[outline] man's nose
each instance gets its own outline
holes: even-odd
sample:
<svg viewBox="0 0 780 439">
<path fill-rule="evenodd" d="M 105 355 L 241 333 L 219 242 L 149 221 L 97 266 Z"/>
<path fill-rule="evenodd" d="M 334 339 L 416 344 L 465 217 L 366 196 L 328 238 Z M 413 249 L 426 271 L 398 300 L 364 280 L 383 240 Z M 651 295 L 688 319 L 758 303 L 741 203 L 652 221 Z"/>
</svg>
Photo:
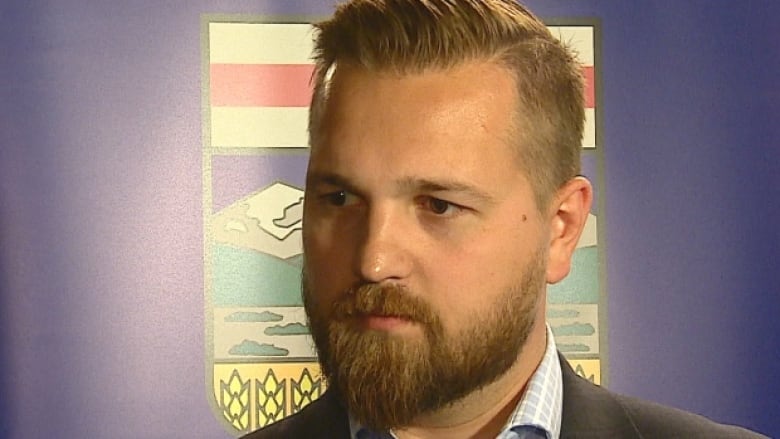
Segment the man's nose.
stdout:
<svg viewBox="0 0 780 439">
<path fill-rule="evenodd" d="M 355 263 L 356 274 L 364 281 L 375 283 L 392 280 L 396 281 L 404 279 L 410 274 L 412 267 L 412 262 L 409 251 L 411 231 L 403 214 L 390 207 L 373 207 L 368 210 L 362 229 L 360 246 Z"/>
</svg>

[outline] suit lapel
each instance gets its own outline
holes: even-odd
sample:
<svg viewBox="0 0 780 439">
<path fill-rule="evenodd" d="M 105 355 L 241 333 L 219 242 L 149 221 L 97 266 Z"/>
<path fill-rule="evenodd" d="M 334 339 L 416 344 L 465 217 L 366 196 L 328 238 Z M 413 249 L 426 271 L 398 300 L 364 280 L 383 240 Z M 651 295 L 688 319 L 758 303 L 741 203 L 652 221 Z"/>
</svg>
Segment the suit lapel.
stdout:
<svg viewBox="0 0 780 439">
<path fill-rule="evenodd" d="M 320 409 L 313 412 L 310 419 L 307 419 L 307 423 L 311 426 L 312 430 L 307 437 L 311 438 L 334 439 L 346 439 L 350 438 L 350 432 L 347 412 L 339 402 L 335 391 L 330 390 L 325 392 L 319 400 L 321 403 Z"/>
<path fill-rule="evenodd" d="M 561 364 L 563 383 L 563 407 L 562 416 L 561 439 L 590 438 L 640 438 L 641 436 L 620 404 L 609 392 L 576 375 L 567 361 L 558 353 Z"/>
</svg>

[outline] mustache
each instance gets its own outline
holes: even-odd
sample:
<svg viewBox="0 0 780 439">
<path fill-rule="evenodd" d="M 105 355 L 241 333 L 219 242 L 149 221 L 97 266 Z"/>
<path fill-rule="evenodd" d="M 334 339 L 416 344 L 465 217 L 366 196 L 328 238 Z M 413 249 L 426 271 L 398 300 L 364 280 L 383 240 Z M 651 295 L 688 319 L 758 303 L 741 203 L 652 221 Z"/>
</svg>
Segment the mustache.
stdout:
<svg viewBox="0 0 780 439">
<path fill-rule="evenodd" d="M 422 299 L 413 294 L 405 287 L 395 284 L 383 284 L 372 283 L 362 284 L 348 289 L 343 296 L 332 304 L 331 317 L 336 320 L 345 320 L 367 315 L 379 315 L 396 317 L 426 325 L 433 325 L 438 324 L 438 317 L 430 305 Z"/>
</svg>

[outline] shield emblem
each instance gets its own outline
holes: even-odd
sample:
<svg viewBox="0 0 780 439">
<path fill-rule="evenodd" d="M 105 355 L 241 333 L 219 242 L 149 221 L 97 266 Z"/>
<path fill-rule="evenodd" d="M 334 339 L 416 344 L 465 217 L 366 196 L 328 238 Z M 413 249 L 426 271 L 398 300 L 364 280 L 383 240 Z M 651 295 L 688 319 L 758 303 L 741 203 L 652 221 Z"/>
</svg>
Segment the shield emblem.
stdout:
<svg viewBox="0 0 780 439">
<path fill-rule="evenodd" d="M 203 16 L 202 31 L 203 88 L 203 188 L 206 387 L 212 410 L 228 431 L 238 435 L 262 427 L 297 412 L 322 394 L 326 385 L 320 372 L 301 301 L 301 224 L 308 139 L 307 130 L 311 75 L 312 29 L 310 24 L 254 17 Z M 597 203 L 575 256 L 572 273 L 565 281 L 548 289 L 549 306 L 548 317 L 559 347 L 580 374 L 598 383 L 603 380 L 605 332 L 601 325 L 606 295 L 601 281 L 603 246 L 599 244 L 597 220 L 603 210 Z M 595 27 L 590 24 L 574 26 L 551 26 L 552 32 L 576 47 L 585 66 L 583 71 L 588 82 L 588 117 L 583 149 L 584 173 L 600 183 L 601 155 L 597 143 L 594 66 L 595 62 Z"/>
</svg>

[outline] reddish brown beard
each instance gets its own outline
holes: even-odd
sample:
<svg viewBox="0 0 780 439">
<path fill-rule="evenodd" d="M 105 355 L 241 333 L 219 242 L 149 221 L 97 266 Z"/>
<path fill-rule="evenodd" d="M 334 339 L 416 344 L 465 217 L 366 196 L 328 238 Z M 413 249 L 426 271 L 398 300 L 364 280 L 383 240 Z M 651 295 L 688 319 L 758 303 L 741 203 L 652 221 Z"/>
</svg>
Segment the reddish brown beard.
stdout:
<svg viewBox="0 0 780 439">
<path fill-rule="evenodd" d="M 426 301 L 394 284 L 364 284 L 349 290 L 326 310 L 319 306 L 304 277 L 304 302 L 319 359 L 330 388 L 336 392 L 351 414 L 362 424 L 378 431 L 407 426 L 418 416 L 438 410 L 491 383 L 504 374 L 516 361 L 534 324 L 537 300 L 544 285 L 543 266 L 538 261 L 524 273 L 521 284 L 506 291 L 467 327 L 453 335 L 446 334 L 439 317 Z M 399 316 L 420 325 L 425 336 L 418 339 L 362 328 L 357 317 L 368 314 Z"/>
</svg>

